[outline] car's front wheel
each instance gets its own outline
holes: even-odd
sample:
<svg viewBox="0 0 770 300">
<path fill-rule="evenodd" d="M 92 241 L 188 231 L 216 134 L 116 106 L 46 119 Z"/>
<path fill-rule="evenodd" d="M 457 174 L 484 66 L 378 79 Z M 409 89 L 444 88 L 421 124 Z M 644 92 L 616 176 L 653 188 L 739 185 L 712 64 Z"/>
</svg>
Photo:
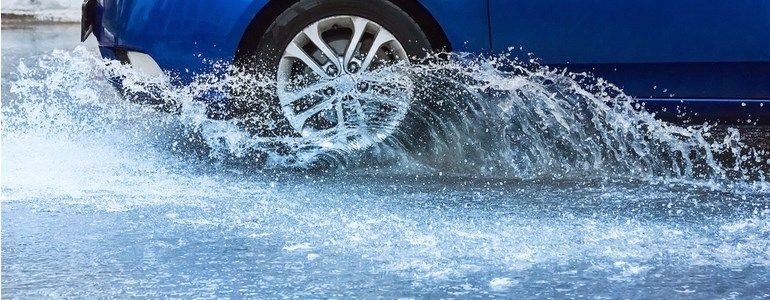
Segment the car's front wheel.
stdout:
<svg viewBox="0 0 770 300">
<path fill-rule="evenodd" d="M 263 132 L 301 137 L 330 147 L 352 149 L 360 149 L 382 141 L 398 129 L 412 103 L 413 84 L 404 69 L 412 59 L 423 57 L 432 47 L 418 25 L 401 9 L 386 0 L 303 0 L 292 6 L 277 17 L 261 38 L 252 60 L 247 60 L 259 73 L 276 82 L 270 92 L 241 99 L 241 106 L 248 109 L 250 117 Z"/>
</svg>

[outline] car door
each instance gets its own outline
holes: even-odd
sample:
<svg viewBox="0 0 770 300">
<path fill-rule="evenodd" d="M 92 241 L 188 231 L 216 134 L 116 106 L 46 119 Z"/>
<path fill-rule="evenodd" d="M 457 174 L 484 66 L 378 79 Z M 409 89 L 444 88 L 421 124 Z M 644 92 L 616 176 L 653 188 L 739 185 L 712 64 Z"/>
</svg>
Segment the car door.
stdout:
<svg viewBox="0 0 770 300">
<path fill-rule="evenodd" d="M 540 58 L 544 64 L 563 66 L 579 71 L 588 70 L 620 86 L 629 94 L 642 98 L 770 99 L 770 1 L 764 0 L 564 0 L 489 0 L 489 5 L 492 49 L 496 51 L 506 51 L 510 47 L 520 47 Z"/>
</svg>

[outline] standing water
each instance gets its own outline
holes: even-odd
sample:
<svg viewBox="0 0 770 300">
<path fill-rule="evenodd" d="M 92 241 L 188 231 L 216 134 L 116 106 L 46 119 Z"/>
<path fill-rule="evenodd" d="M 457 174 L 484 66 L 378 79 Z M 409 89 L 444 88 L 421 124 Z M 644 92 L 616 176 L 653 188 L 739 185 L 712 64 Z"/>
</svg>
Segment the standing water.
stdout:
<svg viewBox="0 0 770 300">
<path fill-rule="evenodd" d="M 5 297 L 192 297 L 455 297 L 490 296 L 549 297 L 607 297 L 770 298 L 770 190 L 767 149 L 745 142 L 737 130 L 715 130 L 709 126 L 681 127 L 658 122 L 610 84 L 587 76 L 502 59 L 454 55 L 447 61 L 387 71 L 394 81 L 406 78 L 417 87 L 406 124 L 379 145 L 356 152 L 326 142 L 253 137 L 236 122 L 206 119 L 204 106 L 194 100 L 210 91 L 248 82 L 252 87 L 272 84 L 235 75 L 224 79 L 208 74 L 183 87 L 150 82 L 121 65 L 100 60 L 93 47 L 74 46 L 78 28 L 74 26 L 3 27 L 2 140 L 2 284 Z M 123 77 L 128 90 L 156 92 L 173 101 L 180 110 L 172 115 L 122 99 L 108 81 L 108 77 Z"/>
</svg>

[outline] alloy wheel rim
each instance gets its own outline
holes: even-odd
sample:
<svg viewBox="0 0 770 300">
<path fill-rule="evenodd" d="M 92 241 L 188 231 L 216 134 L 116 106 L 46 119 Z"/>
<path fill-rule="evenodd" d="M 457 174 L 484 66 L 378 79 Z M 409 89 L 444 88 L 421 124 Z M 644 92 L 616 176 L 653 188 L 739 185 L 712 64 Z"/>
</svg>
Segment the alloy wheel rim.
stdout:
<svg viewBox="0 0 770 300">
<path fill-rule="evenodd" d="M 410 77 L 398 74 L 399 68 L 409 64 L 408 56 L 401 43 L 384 27 L 363 17 L 343 15 L 325 18 L 309 25 L 296 35 L 286 47 L 279 63 L 277 81 L 277 94 L 281 111 L 295 131 L 305 138 L 322 142 L 326 147 L 353 149 L 365 148 L 386 139 L 402 122 L 410 105 L 412 89 Z"/>
</svg>

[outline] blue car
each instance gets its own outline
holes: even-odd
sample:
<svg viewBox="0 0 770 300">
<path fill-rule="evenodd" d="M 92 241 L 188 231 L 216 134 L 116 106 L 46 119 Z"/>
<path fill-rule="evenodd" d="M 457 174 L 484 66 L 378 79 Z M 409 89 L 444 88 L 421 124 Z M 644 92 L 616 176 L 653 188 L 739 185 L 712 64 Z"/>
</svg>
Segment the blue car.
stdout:
<svg viewBox="0 0 770 300">
<path fill-rule="evenodd" d="M 501 53 L 520 47 L 532 53 L 546 65 L 590 72 L 622 88 L 624 92 L 642 101 L 661 118 L 677 121 L 677 112 L 688 111 L 688 121 L 762 125 L 770 124 L 770 0 L 647 0 L 643 1 L 611 0 L 86 0 L 83 6 L 83 40 L 93 33 L 105 58 L 120 60 L 150 74 L 173 73 L 185 84 L 196 75 L 211 72 L 211 60 L 249 66 L 272 77 L 278 87 L 271 100 L 259 105 L 260 113 L 283 124 L 290 132 L 307 137 L 319 137 L 347 123 L 347 119 L 371 111 L 369 118 L 398 121 L 404 113 L 398 106 L 369 108 L 359 100 L 382 92 L 382 86 L 405 90 L 399 83 L 381 83 L 375 69 L 405 62 L 435 50 L 489 54 Z M 396 102 L 402 98 L 391 94 Z"/>
</svg>

